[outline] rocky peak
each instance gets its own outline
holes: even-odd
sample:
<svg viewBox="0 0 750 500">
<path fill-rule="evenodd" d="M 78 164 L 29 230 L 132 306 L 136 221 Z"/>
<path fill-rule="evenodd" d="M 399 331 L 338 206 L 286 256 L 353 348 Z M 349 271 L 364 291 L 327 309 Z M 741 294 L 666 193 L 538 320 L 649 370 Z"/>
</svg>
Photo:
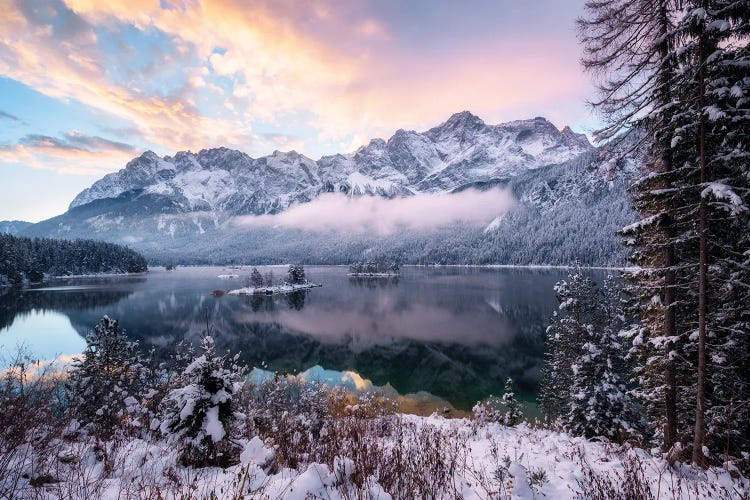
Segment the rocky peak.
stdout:
<svg viewBox="0 0 750 500">
<path fill-rule="evenodd" d="M 574 144 L 580 145 L 582 147 L 589 148 L 593 147 L 585 134 L 579 133 L 574 132 L 570 127 L 566 125 L 561 132 L 562 135 Z"/>
</svg>

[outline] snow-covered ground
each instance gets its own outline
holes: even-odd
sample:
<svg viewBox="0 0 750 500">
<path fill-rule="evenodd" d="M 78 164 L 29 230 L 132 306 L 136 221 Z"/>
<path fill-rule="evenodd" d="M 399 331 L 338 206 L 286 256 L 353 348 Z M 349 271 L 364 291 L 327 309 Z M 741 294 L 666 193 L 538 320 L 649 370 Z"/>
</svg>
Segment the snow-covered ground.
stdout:
<svg viewBox="0 0 750 500">
<path fill-rule="evenodd" d="M 232 295 L 244 295 L 267 294 L 283 294 L 290 293 L 295 291 L 308 289 L 312 288 L 321 287 L 322 285 L 310 282 L 295 284 L 288 284 L 286 283 L 281 285 L 258 287 L 245 287 L 228 291 L 227 294 Z"/>
<path fill-rule="evenodd" d="M 16 492 L 19 497 L 65 498 L 205 498 L 334 499 L 357 498 L 386 499 L 395 497 L 410 498 L 410 492 L 435 490 L 439 498 L 490 499 L 558 499 L 591 498 L 592 481 L 600 481 L 598 490 L 608 497 L 613 491 L 637 493 L 629 498 L 642 498 L 637 492 L 640 483 L 647 486 L 655 498 L 746 498 L 750 485 L 746 479 L 732 479 L 729 472 L 721 469 L 701 470 L 677 464 L 672 466 L 640 449 L 628 449 L 522 425 L 514 428 L 491 424 L 482 425 L 473 420 L 395 415 L 400 425 L 440 440 L 436 445 L 450 469 L 444 469 L 429 461 L 417 463 L 408 461 L 423 454 L 407 455 L 403 489 L 389 492 L 375 477 L 356 477 L 353 456 L 336 456 L 331 466 L 320 463 L 299 464 L 296 468 L 280 467 L 274 458 L 277 451 L 258 437 L 243 440 L 239 464 L 226 468 L 189 468 L 178 464 L 178 451 L 164 443 L 135 439 L 118 448 L 70 445 L 54 459 L 59 462 L 59 477 L 47 478 L 50 482 L 34 488 L 25 480 Z M 383 449 L 397 447 L 392 435 L 380 438 Z M 26 473 L 33 478 L 34 464 L 29 460 Z M 410 467 L 422 471 L 422 476 L 409 476 Z M 108 453 L 109 468 L 104 465 L 102 453 Z M 398 445 L 408 447 L 408 439 Z"/>
</svg>

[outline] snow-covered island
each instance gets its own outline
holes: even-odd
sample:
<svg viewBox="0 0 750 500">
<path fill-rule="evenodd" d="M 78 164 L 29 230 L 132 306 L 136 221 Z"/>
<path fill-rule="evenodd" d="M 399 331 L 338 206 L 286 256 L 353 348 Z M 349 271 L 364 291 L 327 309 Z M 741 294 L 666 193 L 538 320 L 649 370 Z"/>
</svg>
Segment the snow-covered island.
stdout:
<svg viewBox="0 0 750 500">
<path fill-rule="evenodd" d="M 227 291 L 226 293 L 230 295 L 263 295 L 286 294 L 323 286 L 319 284 L 307 280 L 303 266 L 299 264 L 289 266 L 286 279 L 282 282 L 278 282 L 270 271 L 264 278 L 257 268 L 253 268 L 250 275 L 246 280 L 246 286 L 240 288 Z"/>
<path fill-rule="evenodd" d="M 227 295 L 262 295 L 285 294 L 318 287 L 322 287 L 322 285 L 320 284 L 309 282 L 295 284 L 285 283 L 272 286 L 252 287 L 245 287 L 228 291 Z"/>
<path fill-rule="evenodd" d="M 396 263 L 392 263 L 385 261 L 369 261 L 367 262 L 359 262 L 350 265 L 348 276 L 360 278 L 391 278 L 400 276 L 400 266 Z"/>
</svg>

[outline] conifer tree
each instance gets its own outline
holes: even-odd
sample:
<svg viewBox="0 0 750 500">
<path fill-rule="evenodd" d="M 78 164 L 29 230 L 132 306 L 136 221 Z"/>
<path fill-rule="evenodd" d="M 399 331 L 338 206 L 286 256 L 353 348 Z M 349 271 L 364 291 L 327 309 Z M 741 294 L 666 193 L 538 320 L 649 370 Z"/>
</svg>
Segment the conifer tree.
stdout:
<svg viewBox="0 0 750 500">
<path fill-rule="evenodd" d="M 583 65 L 604 77 L 597 106 L 608 120 L 602 135 L 613 138 L 623 130 L 639 130 L 643 138 L 642 174 L 632 188 L 634 205 L 642 220 L 622 231 L 633 250 L 632 259 L 640 268 L 630 276 L 630 291 L 637 301 L 642 325 L 633 331 L 631 358 L 637 361 L 634 394 L 638 395 L 650 420 L 654 437 L 667 449 L 678 443 L 691 447 L 693 463 L 706 467 L 709 456 L 733 461 L 747 453 L 746 425 L 733 423 L 729 417 L 747 407 L 747 280 L 748 120 L 748 45 L 750 6 L 747 1 L 723 0 L 650 1 L 640 0 L 629 2 L 587 1 L 588 18 L 579 22 L 587 56 Z"/>
<path fill-rule="evenodd" d="M 584 46 L 583 66 L 597 77 L 600 98 L 592 104 L 605 116 L 606 124 L 597 134 L 600 139 L 612 139 L 625 132 L 641 134 L 633 149 L 641 151 L 643 176 L 633 187 L 634 207 L 641 217 L 639 222 L 625 229 L 626 236 L 635 249 L 631 259 L 644 270 L 634 275 L 631 292 L 643 310 L 643 327 L 639 334 L 640 345 L 648 349 L 640 358 L 650 360 L 640 373 L 641 382 L 649 387 L 643 394 L 647 395 L 656 438 L 668 450 L 677 440 L 678 419 L 677 412 L 676 319 L 676 275 L 679 265 L 675 242 L 682 236 L 674 232 L 675 199 L 680 190 L 677 184 L 680 178 L 673 153 L 675 134 L 673 119 L 676 105 L 673 90 L 679 77 L 676 67 L 676 56 L 670 0 L 623 0 L 609 1 L 593 0 L 586 3 L 587 17 L 579 21 L 580 38 Z"/>
<path fill-rule="evenodd" d="M 263 278 L 261 274 L 257 268 L 253 267 L 250 277 L 250 283 L 253 288 L 259 288 L 263 286 Z"/>
<path fill-rule="evenodd" d="M 605 282 L 602 293 L 598 295 L 596 307 L 597 312 L 595 321 L 585 333 L 581 356 L 573 362 L 573 380 L 570 392 L 570 409 L 563 419 L 563 424 L 566 429 L 577 435 L 589 437 L 605 437 L 612 440 L 620 440 L 637 433 L 637 422 L 632 413 L 627 394 L 629 373 L 623 359 L 626 349 L 620 335 L 625 325 L 625 318 L 619 289 L 613 277 L 609 276 Z"/>
<path fill-rule="evenodd" d="M 306 282 L 306 278 L 304 269 L 303 265 L 299 264 L 294 264 L 289 266 L 288 273 L 288 284 L 301 284 Z"/>
<path fill-rule="evenodd" d="M 547 330 L 546 360 L 543 375 L 542 389 L 540 393 L 540 407 L 547 420 L 553 422 L 566 416 L 570 412 L 571 390 L 576 374 L 575 360 L 580 359 L 583 354 L 584 344 L 593 328 L 596 310 L 595 284 L 584 274 L 578 264 L 569 274 L 567 280 L 563 280 L 554 285 L 560 307 L 554 314 L 550 325 Z"/>
<path fill-rule="evenodd" d="M 503 424 L 507 426 L 514 426 L 521 422 L 523 418 L 523 414 L 520 403 L 517 400 L 513 391 L 513 380 L 509 377 L 505 383 L 504 392 L 501 398 L 501 402 L 505 408 L 505 412 L 503 416 Z"/>
<path fill-rule="evenodd" d="M 201 342 L 199 355 L 192 360 L 176 378 L 173 389 L 169 392 L 163 402 L 161 432 L 172 440 L 181 444 L 183 448 L 183 461 L 190 464 L 201 465 L 227 463 L 235 447 L 232 440 L 238 417 L 235 396 L 244 375 L 244 369 L 236 365 L 236 357 L 231 361 L 216 352 L 214 340 L 210 335 L 205 335 Z"/>
<path fill-rule="evenodd" d="M 73 363 L 65 386 L 73 416 L 78 420 L 82 427 L 91 429 L 98 436 L 109 436 L 130 424 L 141 425 L 136 419 L 142 412 L 142 395 L 147 393 L 153 380 L 139 352 L 137 342 L 130 341 L 119 327 L 118 322 L 105 316 L 87 337 L 87 344 L 82 356 Z"/>
</svg>

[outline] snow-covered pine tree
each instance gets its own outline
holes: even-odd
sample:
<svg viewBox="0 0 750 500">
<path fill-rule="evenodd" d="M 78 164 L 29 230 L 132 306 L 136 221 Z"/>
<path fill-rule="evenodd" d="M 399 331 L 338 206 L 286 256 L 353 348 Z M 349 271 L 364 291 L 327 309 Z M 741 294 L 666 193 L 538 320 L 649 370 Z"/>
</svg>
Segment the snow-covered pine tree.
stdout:
<svg viewBox="0 0 750 500">
<path fill-rule="evenodd" d="M 264 279 L 264 284 L 269 287 L 274 286 L 276 283 L 276 279 L 274 275 L 273 271 L 270 270 L 265 274 Z"/>
<path fill-rule="evenodd" d="M 259 288 L 263 287 L 263 278 L 261 274 L 257 268 L 253 267 L 250 277 L 250 285 L 254 288 Z"/>
<path fill-rule="evenodd" d="M 588 39 L 583 39 L 592 58 L 587 68 L 605 72 L 607 84 L 600 87 L 603 98 L 598 104 L 608 118 L 607 133 L 630 129 L 642 130 L 644 149 L 641 177 L 632 185 L 633 205 L 642 220 L 622 230 L 627 243 L 635 247 L 631 259 L 640 269 L 631 275 L 630 292 L 638 301 L 643 326 L 633 340 L 635 345 L 633 357 L 638 359 L 637 380 L 640 386 L 634 394 L 639 395 L 650 418 L 653 438 L 666 450 L 678 442 L 692 442 L 696 387 L 693 362 L 696 343 L 689 333 L 698 327 L 694 311 L 701 310 L 698 289 L 697 270 L 699 266 L 699 236 L 703 233 L 696 228 L 700 207 L 693 201 L 699 199 L 698 143 L 691 138 L 699 136 L 693 109 L 696 96 L 693 90 L 690 64 L 685 64 L 684 37 L 678 24 L 681 13 L 676 4 L 667 0 L 654 2 L 640 1 L 608 6 L 603 2 L 589 2 Z M 619 13 L 620 7 L 631 10 Z"/>
<path fill-rule="evenodd" d="M 676 287 L 682 295 L 677 330 L 683 341 L 679 354 L 680 359 L 678 408 L 684 442 L 692 445 L 692 459 L 697 465 L 708 466 L 705 449 L 716 459 L 718 450 L 707 446 L 708 418 L 713 404 L 723 405 L 724 397 L 716 397 L 715 390 L 732 383 L 734 377 L 724 378 L 724 383 L 713 382 L 715 370 L 720 369 L 725 375 L 729 371 L 711 361 L 732 360 L 721 356 L 713 357 L 714 346 L 723 344 L 721 337 L 736 329 L 728 317 L 747 306 L 726 293 L 737 276 L 729 269 L 738 269 L 736 256 L 744 253 L 740 235 L 744 233 L 742 209 L 745 178 L 741 170 L 747 171 L 747 104 L 742 82 L 747 80 L 747 65 L 741 61 L 736 67 L 733 62 L 747 57 L 749 4 L 730 0 L 690 0 L 682 3 L 680 10 L 675 10 L 676 25 L 674 31 L 679 51 L 680 77 L 674 86 L 675 101 L 681 103 L 674 118 L 677 134 L 673 146 L 673 155 L 680 155 L 686 173 L 683 178 L 688 188 L 683 192 L 682 209 L 685 238 L 681 242 L 681 273 L 677 275 Z M 713 425 L 713 432 L 724 435 Z"/>
<path fill-rule="evenodd" d="M 289 266 L 288 273 L 288 283 L 293 284 L 301 284 L 306 282 L 306 278 L 304 269 L 303 265 L 299 264 L 294 264 Z"/>
<path fill-rule="evenodd" d="M 746 397 L 736 396 L 747 383 L 746 369 L 734 364 L 746 351 L 725 356 L 747 336 L 746 291 L 747 217 L 742 209 L 747 201 L 748 44 L 750 3 L 732 0 L 687 0 L 683 2 L 639 1 L 587 2 L 588 18 L 580 23 L 587 55 L 584 65 L 605 77 L 600 87 L 602 99 L 596 103 L 608 119 L 602 135 L 612 137 L 624 129 L 645 131 L 643 173 L 633 187 L 634 205 L 642 220 L 623 231 L 634 248 L 632 259 L 640 268 L 632 277 L 630 292 L 640 301 L 642 327 L 633 338 L 638 365 L 637 388 L 657 439 L 667 448 L 678 442 L 692 446 L 693 462 L 707 466 L 706 456 L 741 456 L 728 437 L 747 429 L 728 422 L 727 415 L 748 405 Z M 717 436 L 723 436 L 724 445 L 719 448 Z"/>
<path fill-rule="evenodd" d="M 117 321 L 105 316 L 87 337 L 87 344 L 82 356 L 73 363 L 66 382 L 65 388 L 72 415 L 84 429 L 88 429 L 98 436 L 107 437 L 119 431 L 140 426 L 139 418 L 144 412 L 142 396 L 148 394 L 154 381 L 139 352 L 138 343 L 129 340 L 119 326 Z"/>
<path fill-rule="evenodd" d="M 216 465 L 232 463 L 232 454 L 236 451 L 232 434 L 238 422 L 238 414 L 235 401 L 235 395 L 244 378 L 244 369 L 236 364 L 236 357 L 230 360 L 216 352 L 215 343 L 211 335 L 205 335 L 201 342 L 199 355 L 193 359 L 175 379 L 173 388 L 167 395 L 163 402 L 160 430 L 167 437 L 181 444 L 183 452 L 182 458 L 185 463 L 196 465 Z"/>
<path fill-rule="evenodd" d="M 570 394 L 569 412 L 562 418 L 563 426 L 570 432 L 590 438 L 597 437 L 604 437 L 611 440 L 620 441 L 636 434 L 639 423 L 631 409 L 627 394 L 629 374 L 624 359 L 627 349 L 620 335 L 626 324 L 620 289 L 614 278 L 609 275 L 596 301 L 595 320 L 589 329 L 584 332 L 585 340 L 582 346 L 582 356 L 573 362 L 574 373 Z"/>
<path fill-rule="evenodd" d="M 555 288 L 559 303 L 559 308 L 553 315 L 550 325 L 547 330 L 546 358 L 540 395 L 540 408 L 546 420 L 552 424 L 570 412 L 571 390 L 576 370 L 575 363 L 583 354 L 583 347 L 592 329 L 596 313 L 596 295 L 595 284 L 585 275 L 578 264 L 570 271 L 567 279 L 556 283 Z"/>
<path fill-rule="evenodd" d="M 509 377 L 505 383 L 504 392 L 501 398 L 501 401 L 505 409 L 503 417 L 503 424 L 507 426 L 514 426 L 521 422 L 523 418 L 523 413 L 519 401 L 517 400 L 513 391 L 513 380 Z"/>
<path fill-rule="evenodd" d="M 672 15 L 673 4 L 668 0 L 623 0 L 607 1 L 591 0 L 586 3 L 586 18 L 579 20 L 580 38 L 585 48 L 584 67 L 596 76 L 600 99 L 592 104 L 603 113 L 606 123 L 596 136 L 603 139 L 614 138 L 620 134 L 635 131 L 641 136 L 633 148 L 642 150 L 642 176 L 632 187 L 634 207 L 641 220 L 625 229 L 625 234 L 634 249 L 632 259 L 642 270 L 632 276 L 631 294 L 640 302 L 639 306 L 643 311 L 643 326 L 635 339 L 639 347 L 642 364 L 639 376 L 656 439 L 668 450 L 677 440 L 677 368 L 674 342 L 678 340 L 676 322 L 676 274 L 679 264 L 674 242 L 681 237 L 674 230 L 672 218 L 676 213 L 675 202 L 680 176 L 672 150 L 675 137 L 673 118 L 676 106 L 673 89 L 678 78 Z"/>
<path fill-rule="evenodd" d="M 750 225 L 750 164 L 750 78 L 747 67 L 750 62 L 750 3 L 730 0 L 690 0 L 685 3 L 684 15 L 678 27 L 683 38 L 684 66 L 691 76 L 691 115 L 699 152 L 695 162 L 701 173 L 694 202 L 699 208 L 699 294 L 697 346 L 693 354 L 697 367 L 694 375 L 697 397 L 694 405 L 695 421 L 693 445 L 693 462 L 706 466 L 709 462 L 734 462 L 748 470 L 750 424 L 750 381 L 748 371 L 750 325 L 748 309 L 750 270 L 746 265 L 750 256 L 748 229 Z"/>
</svg>

